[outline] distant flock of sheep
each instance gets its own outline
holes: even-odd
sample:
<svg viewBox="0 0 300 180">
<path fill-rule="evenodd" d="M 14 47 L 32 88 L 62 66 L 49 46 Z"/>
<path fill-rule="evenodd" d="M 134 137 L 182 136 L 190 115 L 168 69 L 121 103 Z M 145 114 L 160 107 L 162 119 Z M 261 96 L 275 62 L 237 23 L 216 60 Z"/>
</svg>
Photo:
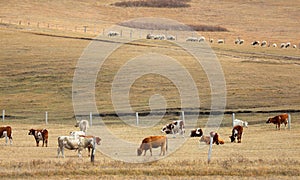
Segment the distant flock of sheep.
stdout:
<svg viewBox="0 0 300 180">
<path fill-rule="evenodd" d="M 276 47 L 283 48 L 292 48 L 297 49 L 297 45 L 295 44 L 291 44 L 291 42 L 288 42 L 282 43 L 279 45 L 278 45 L 275 43 L 267 42 L 266 40 L 260 41 L 256 40 L 252 42 L 251 43 L 252 46 L 271 47 L 276 48 Z M 150 33 L 146 35 L 146 39 L 161 40 L 176 40 L 176 36 L 172 35 L 156 34 L 154 34 Z M 203 36 L 199 36 L 201 37 L 190 37 L 186 38 L 186 42 L 202 42 L 206 41 L 206 38 Z M 109 31 L 107 35 L 109 36 L 107 37 L 120 36 L 120 33 L 116 31 Z M 245 40 L 238 38 L 234 41 L 235 44 L 240 45 L 244 44 Z M 225 44 L 225 39 L 219 39 L 215 42 L 218 44 Z M 208 42 L 213 43 L 214 43 L 214 39 L 209 38 Z"/>
</svg>

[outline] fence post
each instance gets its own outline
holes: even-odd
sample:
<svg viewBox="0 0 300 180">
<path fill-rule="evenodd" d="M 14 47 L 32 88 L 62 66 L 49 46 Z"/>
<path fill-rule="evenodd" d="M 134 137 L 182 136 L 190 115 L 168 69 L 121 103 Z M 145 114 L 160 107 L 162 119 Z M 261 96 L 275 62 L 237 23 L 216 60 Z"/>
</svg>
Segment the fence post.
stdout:
<svg viewBox="0 0 300 180">
<path fill-rule="evenodd" d="M 181 112 L 183 122 L 185 125 L 185 116 L 184 111 Z"/>
<path fill-rule="evenodd" d="M 48 112 L 46 110 L 45 115 L 45 122 L 47 126 L 48 123 Z"/>
<path fill-rule="evenodd" d="M 213 142 L 214 132 L 211 132 L 210 135 L 210 144 L 208 154 L 208 165 L 210 162 L 211 158 L 212 148 Z"/>
<path fill-rule="evenodd" d="M 2 120 L 4 123 L 5 117 L 5 110 L 3 110 L 2 113 Z"/>
<path fill-rule="evenodd" d="M 236 113 L 232 113 L 232 128 L 234 126 L 235 114 Z"/>
<path fill-rule="evenodd" d="M 93 123 L 92 122 L 92 112 L 90 112 L 90 125 L 91 127 Z"/>
<path fill-rule="evenodd" d="M 291 116 L 289 112 L 288 114 L 288 128 L 290 131 L 291 127 Z"/>
<path fill-rule="evenodd" d="M 136 113 L 136 124 L 138 127 L 139 123 L 139 116 L 137 111 Z"/>
</svg>

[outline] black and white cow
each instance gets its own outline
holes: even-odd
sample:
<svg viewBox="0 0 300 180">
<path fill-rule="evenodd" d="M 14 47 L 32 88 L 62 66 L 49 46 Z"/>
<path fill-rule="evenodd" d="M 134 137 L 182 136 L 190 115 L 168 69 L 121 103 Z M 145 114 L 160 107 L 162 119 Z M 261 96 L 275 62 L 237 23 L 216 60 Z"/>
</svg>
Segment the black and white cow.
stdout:
<svg viewBox="0 0 300 180">
<path fill-rule="evenodd" d="M 197 128 L 193 130 L 191 130 L 190 138 L 191 137 L 201 137 L 203 134 L 203 132 L 201 128 Z"/>
<path fill-rule="evenodd" d="M 173 121 L 173 122 L 164 126 L 161 130 L 161 132 L 168 134 L 173 134 L 175 138 L 176 133 L 177 134 L 181 134 L 184 138 L 184 136 L 185 131 L 184 124 L 183 120 L 176 120 L 178 121 Z"/>
</svg>

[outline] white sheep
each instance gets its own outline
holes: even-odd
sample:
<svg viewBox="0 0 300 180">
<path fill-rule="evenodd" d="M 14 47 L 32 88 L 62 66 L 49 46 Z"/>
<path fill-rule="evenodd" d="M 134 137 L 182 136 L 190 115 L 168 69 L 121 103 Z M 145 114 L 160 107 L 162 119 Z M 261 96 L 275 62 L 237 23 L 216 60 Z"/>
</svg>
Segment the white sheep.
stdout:
<svg viewBox="0 0 300 180">
<path fill-rule="evenodd" d="M 89 122 L 86 120 L 80 120 L 82 121 L 77 121 L 75 125 L 75 127 L 79 127 L 80 131 L 82 131 L 86 133 L 88 128 L 89 128 Z"/>
</svg>

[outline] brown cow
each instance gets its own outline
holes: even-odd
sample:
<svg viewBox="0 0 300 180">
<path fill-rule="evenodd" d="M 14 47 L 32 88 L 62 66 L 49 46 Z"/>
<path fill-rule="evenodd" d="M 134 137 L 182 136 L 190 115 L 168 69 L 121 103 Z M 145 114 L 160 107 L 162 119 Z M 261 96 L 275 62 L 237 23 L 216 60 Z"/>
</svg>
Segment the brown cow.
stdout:
<svg viewBox="0 0 300 180">
<path fill-rule="evenodd" d="M 12 128 L 10 126 L 6 126 L 4 127 L 0 127 L 0 138 L 4 138 L 5 136 L 6 144 L 8 143 L 8 137 L 10 141 L 10 144 L 12 144 Z"/>
<path fill-rule="evenodd" d="M 269 119 L 265 122 L 267 123 L 271 123 L 276 124 L 276 130 L 278 127 L 278 130 L 280 130 L 280 126 L 283 122 L 285 124 L 285 128 L 287 123 L 288 123 L 288 114 L 285 113 L 285 114 L 278 115 L 274 117 L 270 118 L 267 118 Z"/>
<path fill-rule="evenodd" d="M 161 147 L 161 151 L 160 155 L 165 155 L 166 151 L 167 151 L 168 145 L 167 137 L 165 136 L 151 136 L 144 138 L 140 146 L 137 150 L 137 155 L 140 156 L 144 150 L 144 156 L 145 156 L 148 149 L 150 149 L 150 153 L 152 157 L 152 148 L 156 148 Z"/>
<path fill-rule="evenodd" d="M 213 134 L 213 145 L 214 143 L 218 145 L 220 144 L 224 144 L 224 140 L 222 140 L 218 134 L 214 132 L 212 132 Z M 203 136 L 200 138 L 200 142 L 205 142 L 206 144 L 210 144 L 210 136 Z"/>
<path fill-rule="evenodd" d="M 236 126 L 234 126 L 232 130 L 232 135 L 228 137 L 231 139 L 231 142 L 235 142 L 237 137 L 238 143 L 241 143 L 241 140 L 243 132 L 243 127 L 239 125 Z"/>
<path fill-rule="evenodd" d="M 28 133 L 28 135 L 33 135 L 35 139 L 36 143 L 36 146 L 39 146 L 39 141 L 42 141 L 43 142 L 42 147 L 44 147 L 44 143 L 45 144 L 47 148 L 48 140 L 48 131 L 45 129 L 30 129 Z"/>
</svg>

